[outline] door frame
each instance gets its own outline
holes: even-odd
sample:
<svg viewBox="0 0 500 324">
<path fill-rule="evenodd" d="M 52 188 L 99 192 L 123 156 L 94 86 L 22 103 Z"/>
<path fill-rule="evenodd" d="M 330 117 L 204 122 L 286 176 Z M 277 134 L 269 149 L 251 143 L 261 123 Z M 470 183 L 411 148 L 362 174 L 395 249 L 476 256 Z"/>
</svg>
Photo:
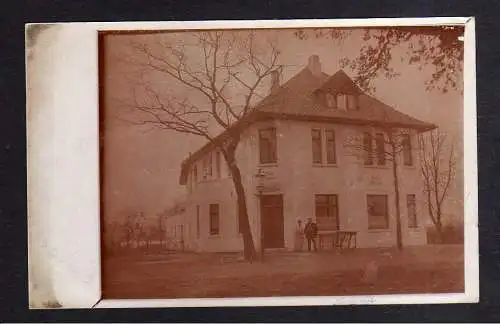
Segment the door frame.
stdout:
<svg viewBox="0 0 500 324">
<path fill-rule="evenodd" d="M 281 193 L 274 193 L 270 194 L 263 194 L 259 195 L 260 225 L 260 239 L 262 244 L 261 248 L 266 249 L 274 249 L 285 248 L 285 232 L 284 234 L 285 229 L 284 208 L 284 195 Z M 264 234 L 265 232 L 264 220 L 265 214 L 265 206 L 263 203 L 263 196 L 276 196 L 280 197 L 280 205 L 276 205 L 280 207 L 281 229 L 281 235 L 280 242 L 279 246 L 266 246 L 267 240 L 266 242 Z"/>
</svg>

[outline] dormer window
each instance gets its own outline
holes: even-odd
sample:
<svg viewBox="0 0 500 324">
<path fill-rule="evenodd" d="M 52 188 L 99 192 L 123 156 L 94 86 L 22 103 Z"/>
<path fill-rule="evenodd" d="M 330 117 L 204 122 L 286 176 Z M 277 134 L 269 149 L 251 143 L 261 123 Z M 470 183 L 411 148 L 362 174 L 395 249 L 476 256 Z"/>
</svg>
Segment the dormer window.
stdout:
<svg viewBox="0 0 500 324">
<path fill-rule="evenodd" d="M 357 95 L 353 94 L 349 94 L 339 93 L 337 95 L 337 105 L 338 109 L 345 110 L 356 110 L 358 107 L 357 99 Z"/>
<path fill-rule="evenodd" d="M 343 110 L 347 110 L 347 95 L 342 93 L 338 93 L 340 94 L 337 94 L 337 105 L 338 109 Z"/>
<path fill-rule="evenodd" d="M 336 108 L 336 102 L 335 97 L 332 93 L 328 92 L 326 94 L 326 103 L 327 107 L 332 108 Z"/>
<path fill-rule="evenodd" d="M 357 110 L 358 108 L 358 99 L 357 95 L 351 94 L 349 95 L 347 95 L 347 109 L 350 110 Z"/>
</svg>

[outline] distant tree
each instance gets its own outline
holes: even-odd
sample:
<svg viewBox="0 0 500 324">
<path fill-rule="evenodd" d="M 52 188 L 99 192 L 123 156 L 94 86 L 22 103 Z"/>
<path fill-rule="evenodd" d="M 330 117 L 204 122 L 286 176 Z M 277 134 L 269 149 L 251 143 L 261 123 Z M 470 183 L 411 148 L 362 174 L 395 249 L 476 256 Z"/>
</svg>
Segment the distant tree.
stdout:
<svg viewBox="0 0 500 324">
<path fill-rule="evenodd" d="M 162 212 L 157 215 L 158 221 L 157 233 L 160 245 L 163 249 L 166 233 L 165 216 Z"/>
<path fill-rule="evenodd" d="M 185 34 L 180 40 L 166 33 L 163 37 L 135 40 L 130 44 L 135 56 L 128 61 L 139 71 L 133 91 L 134 100 L 131 104 L 123 103 L 137 113 L 137 125 L 149 125 L 165 130 L 202 137 L 220 150 L 231 172 L 238 203 L 238 217 L 243 239 L 245 260 L 253 260 L 256 254 L 249 221 L 245 191 L 236 152 L 240 139 L 242 129 L 252 121 L 248 118 L 257 100 L 263 97 L 260 93 L 264 88 L 265 81 L 279 67 L 278 63 L 279 51 L 271 40 L 261 44 L 255 39 L 254 33 L 246 31 L 208 31 Z M 222 139 L 216 138 L 224 130 L 226 136 Z M 162 81 L 152 82 L 148 75 Z"/>
<path fill-rule="evenodd" d="M 424 180 L 424 191 L 426 195 L 429 216 L 436 230 L 439 241 L 443 236 L 443 204 L 449 192 L 450 185 L 455 175 L 456 167 L 456 159 L 454 146 L 445 133 L 435 130 L 426 134 L 419 135 L 419 139 L 420 171 Z"/>
<path fill-rule="evenodd" d="M 351 136 L 346 139 L 344 146 L 349 154 L 363 160 L 366 165 L 391 165 L 394 196 L 394 202 L 396 213 L 396 241 L 398 250 L 402 250 L 403 246 L 402 236 L 401 221 L 400 191 L 399 162 L 400 156 L 408 146 L 411 150 L 411 145 L 406 141 L 411 141 L 412 135 L 409 130 L 389 127 L 379 127 L 375 133 L 369 130 L 359 135 Z"/>
<path fill-rule="evenodd" d="M 121 225 L 124 238 L 125 243 L 126 241 L 126 246 L 130 248 L 133 244 L 133 243 L 135 236 L 135 225 L 137 221 L 138 215 L 136 212 L 127 212 Z"/>
<path fill-rule="evenodd" d="M 401 61 L 411 64 L 417 64 L 420 69 L 429 65 L 434 69 L 426 83 L 427 89 L 434 89 L 446 92 L 452 89 L 461 89 L 460 74 L 463 69 L 463 38 L 464 28 L 460 26 L 428 26 L 412 27 L 403 26 L 399 27 L 375 27 L 363 29 L 363 43 L 360 48 L 359 53 L 356 57 L 344 57 L 340 62 L 342 67 L 351 69 L 356 76 L 354 80 L 359 86 L 366 90 L 373 90 L 372 81 L 380 76 L 387 78 L 397 77 L 401 73 L 396 70 L 392 64 L 396 57 L 401 57 Z M 309 37 L 326 38 L 341 42 L 349 38 L 357 29 L 327 28 L 313 30 L 301 29 L 296 32 L 296 36 L 304 40 Z"/>
</svg>

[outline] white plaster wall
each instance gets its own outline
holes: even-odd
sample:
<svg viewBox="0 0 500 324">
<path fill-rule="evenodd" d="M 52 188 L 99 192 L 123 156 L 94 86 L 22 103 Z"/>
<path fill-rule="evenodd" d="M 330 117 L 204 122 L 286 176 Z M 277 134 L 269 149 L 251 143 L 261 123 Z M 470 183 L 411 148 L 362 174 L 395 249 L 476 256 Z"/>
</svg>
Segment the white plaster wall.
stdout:
<svg viewBox="0 0 500 324">
<path fill-rule="evenodd" d="M 245 187 L 250 224 L 256 248 L 260 248 L 260 207 L 256 189 L 258 184 L 265 184 L 268 189 L 263 194 L 284 194 L 284 228 L 285 248 L 292 250 L 296 223 L 299 218 L 304 221 L 309 217 L 315 218 L 314 194 L 337 194 L 339 207 L 339 225 L 341 230 L 358 231 L 357 243 L 359 247 L 369 247 L 392 246 L 396 244 L 396 222 L 392 171 L 390 162 L 385 166 L 364 166 L 363 161 L 343 145 L 347 140 L 362 129 L 351 126 L 275 120 L 252 125 L 244 134 L 238 148 L 237 156 Z M 242 239 L 238 231 L 236 197 L 232 181 L 228 176 L 224 165 L 221 179 L 202 181 L 193 189 L 187 213 L 194 229 L 196 225 L 196 204 L 200 205 L 200 238 L 194 240 L 198 251 L 240 251 L 242 247 Z M 404 245 L 426 244 L 426 235 L 424 226 L 426 219 L 422 193 L 422 183 L 418 166 L 417 152 L 413 151 L 415 166 L 407 167 L 399 163 L 401 222 Z M 335 130 L 337 155 L 337 166 L 317 166 L 312 164 L 311 128 L 326 128 Z M 366 194 L 388 194 L 389 228 L 382 230 L 368 230 Z M 259 165 L 258 130 L 270 126 L 276 127 L 278 140 L 278 163 L 273 165 Z M 208 207 L 210 203 L 221 203 L 221 231 L 219 236 L 210 236 L 208 230 L 209 226 Z M 406 194 L 415 194 L 417 201 L 417 213 L 419 228 L 409 230 L 407 219 Z M 255 175 L 260 167 L 267 177 L 259 181 Z"/>
</svg>

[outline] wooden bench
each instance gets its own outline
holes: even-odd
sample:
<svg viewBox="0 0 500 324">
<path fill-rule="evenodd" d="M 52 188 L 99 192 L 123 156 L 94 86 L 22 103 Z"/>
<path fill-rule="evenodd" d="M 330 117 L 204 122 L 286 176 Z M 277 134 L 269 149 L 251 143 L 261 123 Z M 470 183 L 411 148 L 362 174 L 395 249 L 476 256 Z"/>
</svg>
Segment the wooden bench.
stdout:
<svg viewBox="0 0 500 324">
<path fill-rule="evenodd" d="M 318 233 L 318 249 L 320 250 L 337 249 L 341 251 L 345 249 L 351 249 L 357 247 L 357 231 L 352 231 L 337 230 L 333 231 L 326 231 Z"/>
</svg>

